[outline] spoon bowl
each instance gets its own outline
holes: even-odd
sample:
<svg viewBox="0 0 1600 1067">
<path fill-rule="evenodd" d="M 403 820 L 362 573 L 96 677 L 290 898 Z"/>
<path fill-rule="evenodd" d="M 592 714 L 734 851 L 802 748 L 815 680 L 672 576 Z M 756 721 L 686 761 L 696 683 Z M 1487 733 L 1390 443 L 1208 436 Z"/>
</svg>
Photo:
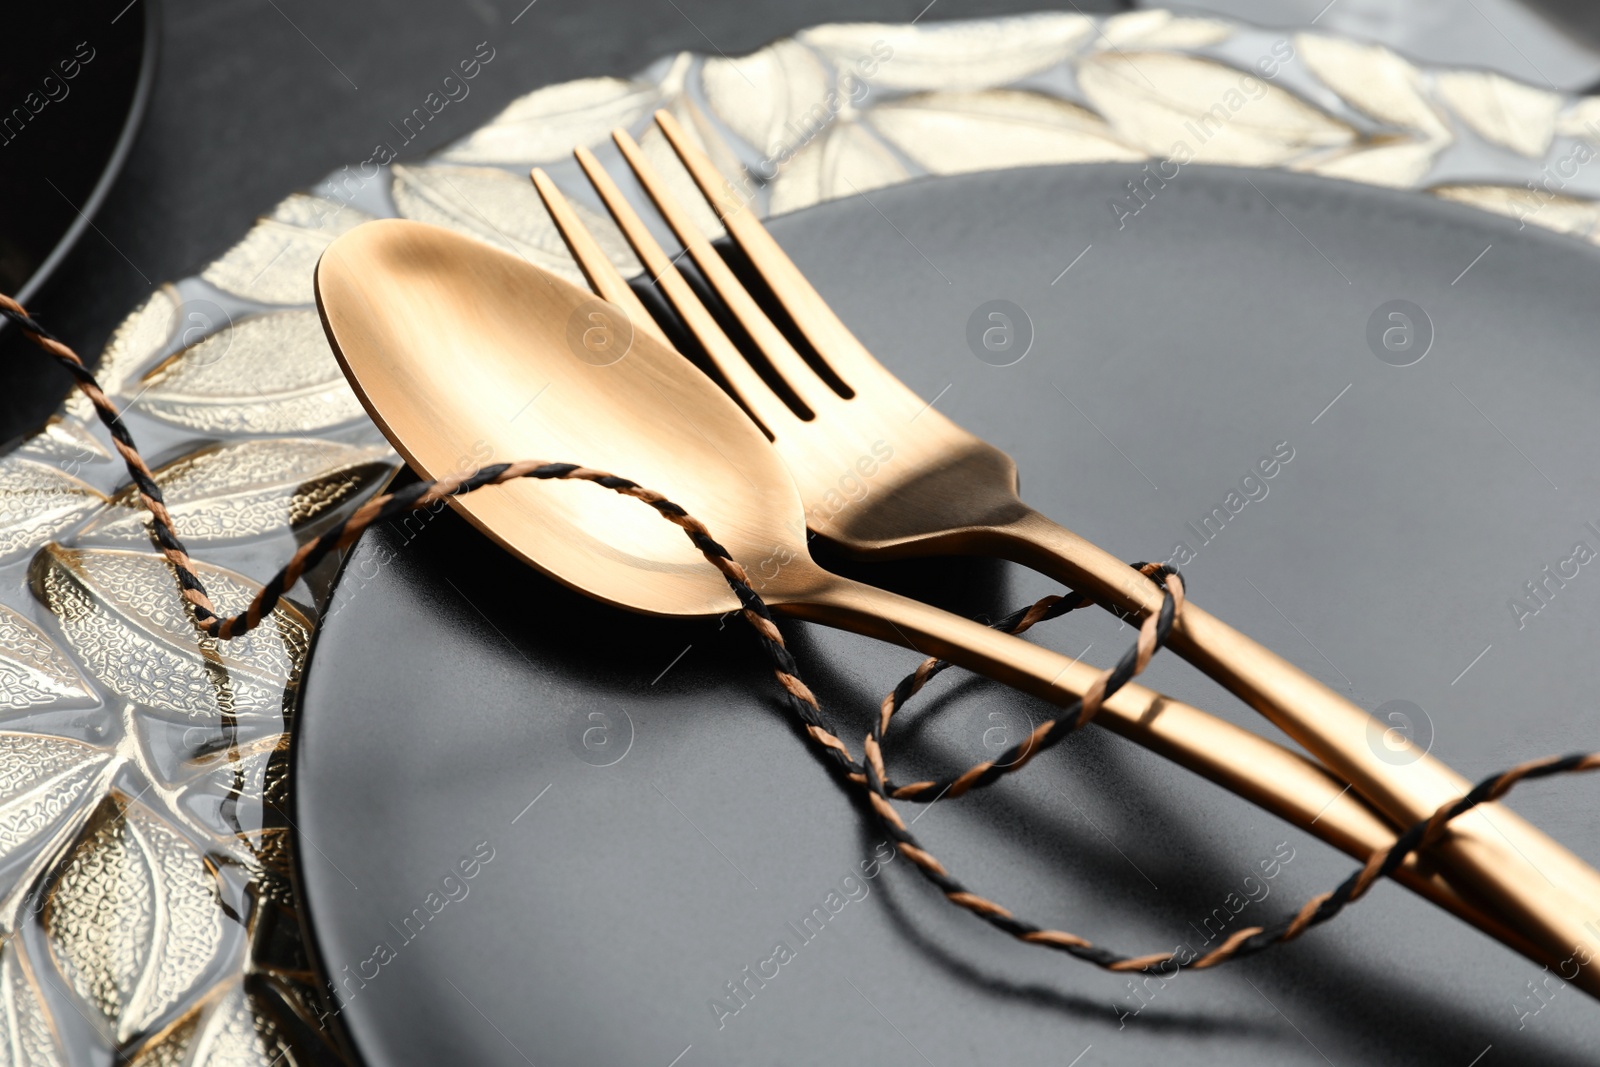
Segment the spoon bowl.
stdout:
<svg viewBox="0 0 1600 1067">
<path fill-rule="evenodd" d="M 742 410 L 707 378 L 682 373 L 682 357 L 585 290 L 522 260 L 445 229 L 407 221 L 385 219 L 360 226 L 330 244 L 316 270 L 317 300 L 335 355 L 372 418 L 420 477 L 439 478 L 495 463 L 532 458 L 575 462 L 616 473 L 663 493 L 704 522 L 735 558 L 746 563 L 765 598 L 783 600 L 782 590 L 805 589 L 821 574 L 805 551 L 803 508 L 787 468 Z M 475 526 L 518 558 L 578 591 L 619 607 L 662 616 L 715 616 L 740 607 L 730 588 L 681 532 L 635 501 L 575 483 L 521 481 L 450 501 Z M 596 411 L 630 412 L 627 418 L 596 418 Z"/>
</svg>

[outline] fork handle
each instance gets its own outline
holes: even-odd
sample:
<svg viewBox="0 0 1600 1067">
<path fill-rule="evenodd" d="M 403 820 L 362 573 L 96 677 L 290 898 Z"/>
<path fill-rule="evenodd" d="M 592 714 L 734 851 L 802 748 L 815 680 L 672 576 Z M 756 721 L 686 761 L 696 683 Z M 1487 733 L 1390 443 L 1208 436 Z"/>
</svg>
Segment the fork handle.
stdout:
<svg viewBox="0 0 1600 1067">
<path fill-rule="evenodd" d="M 1325 684 L 1188 601 L 1168 640 L 1171 647 L 1274 723 L 1398 824 L 1408 826 L 1469 791 L 1472 783 L 1407 740 L 1403 762 L 1381 760 L 1368 739 L 1385 732 L 1367 713 Z M 1600 873 L 1500 804 L 1485 805 L 1452 822 L 1451 834 L 1430 853 L 1450 875 L 1489 900 L 1507 919 L 1563 961 L 1580 954 L 1600 955 Z M 1115 557 L 1039 513 L 1030 511 L 971 548 L 1028 566 L 1123 611 L 1148 612 L 1159 607 L 1162 595 L 1156 585 Z M 1589 992 L 1600 996 L 1600 980 L 1581 967 Z"/>
<path fill-rule="evenodd" d="M 1397 832 L 1344 782 L 1319 765 L 1270 740 L 1131 682 L 1106 700 L 1094 722 L 1210 780 L 1359 860 L 1392 846 Z M 947 659 L 1059 705 L 1070 704 L 1100 676 L 1098 669 L 1017 637 L 905 597 L 823 572 L 810 595 L 768 601 L 780 613 L 873 637 Z M 1412 854 L 1394 874 L 1395 880 L 1536 962 L 1554 968 L 1559 961 L 1458 890 Z"/>
</svg>

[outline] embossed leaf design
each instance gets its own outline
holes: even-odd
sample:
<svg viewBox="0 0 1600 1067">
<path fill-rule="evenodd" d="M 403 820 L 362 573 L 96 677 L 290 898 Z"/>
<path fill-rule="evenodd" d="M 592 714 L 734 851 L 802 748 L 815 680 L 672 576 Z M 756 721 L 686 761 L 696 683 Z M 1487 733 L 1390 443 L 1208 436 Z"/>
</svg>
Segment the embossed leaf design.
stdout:
<svg viewBox="0 0 1600 1067">
<path fill-rule="evenodd" d="M 289 826 L 278 826 L 243 832 L 231 843 L 235 854 L 251 875 L 254 889 L 260 898 L 286 908 L 295 907 L 291 880 L 293 850 L 295 846 Z"/>
<path fill-rule="evenodd" d="M 41 430 L 25 441 L 16 454 L 21 457 L 41 461 L 71 473 L 86 465 L 107 462 L 111 459 L 110 454 L 89 431 L 75 422 L 68 421 L 58 416 L 52 416 Z"/>
<path fill-rule="evenodd" d="M 200 275 L 204 280 L 223 290 L 265 303 L 278 304 L 310 304 L 314 302 L 313 278 L 315 265 L 323 250 L 336 234 L 325 230 L 303 228 L 268 219 L 259 220 L 245 238 L 208 266 Z"/>
<path fill-rule="evenodd" d="M 102 1016 L 123 1042 L 186 997 L 210 967 L 223 942 L 222 916 L 214 896 L 215 884 L 199 851 L 174 829 L 136 802 L 113 790 L 95 810 L 73 846 L 71 855 L 51 879 L 42 914 L 47 941 L 63 977 L 79 998 Z"/>
<path fill-rule="evenodd" d="M 1044 13 L 978 22 L 893 25 L 866 23 L 824 25 L 798 33 L 796 39 L 821 51 L 842 71 L 856 71 L 861 60 L 878 58 L 875 71 L 866 77 L 874 86 L 907 90 L 970 90 L 1004 85 L 1037 73 L 1065 60 L 1074 46 L 1089 35 L 1094 26 L 1085 15 Z"/>
<path fill-rule="evenodd" d="M 1538 158 L 1549 148 L 1555 132 L 1556 120 L 1564 99 L 1557 93 L 1527 85 L 1494 72 L 1474 71 L 1447 71 L 1436 75 L 1435 83 L 1440 96 L 1468 126 L 1485 139 L 1531 158 Z"/>
<path fill-rule="evenodd" d="M 229 858 L 248 879 L 248 890 L 257 919 L 268 909 L 274 909 L 279 925 L 272 950 L 303 952 L 301 933 L 294 927 L 297 904 L 292 882 L 293 859 L 297 846 L 291 828 L 285 825 L 247 830 L 231 837 L 218 837 Z M 258 954 L 269 947 L 258 945 L 252 967 L 267 969 Z M 306 980 L 315 981 L 307 963 Z"/>
<path fill-rule="evenodd" d="M 450 228 L 523 257 L 540 266 L 582 282 L 582 276 L 528 178 L 489 168 L 442 166 L 411 167 L 395 165 L 392 192 L 401 216 Z M 634 274 L 642 269 L 613 222 L 576 202 L 573 206 L 609 258 L 625 274 Z"/>
<path fill-rule="evenodd" d="M 870 113 L 870 123 L 896 148 L 933 173 L 944 174 L 1034 165 L 1138 160 L 1148 157 L 1144 151 L 1122 142 L 1098 116 L 1075 105 L 1041 94 L 1011 90 L 992 90 L 975 93 L 926 93 L 879 106 Z"/>
<path fill-rule="evenodd" d="M 280 201 L 270 216 L 272 220 L 298 227 L 318 231 L 331 237 L 348 231 L 365 222 L 374 219 L 372 215 L 341 201 L 303 193 L 295 193 Z M 349 195 L 354 195 L 364 188 L 364 182 L 376 181 L 377 177 L 365 179 L 347 169 L 334 177 L 335 184 Z"/>
<path fill-rule="evenodd" d="M 196 1040 L 192 1062 L 199 1067 L 271 1067 L 278 1063 L 299 1063 L 272 1012 L 256 1010 L 241 982 L 228 988 L 208 1017 Z"/>
<path fill-rule="evenodd" d="M 108 395 L 117 394 L 127 380 L 160 354 L 172 338 L 177 325 L 177 315 L 181 299 L 173 285 L 163 285 L 119 325 L 106 345 L 94 370 L 97 380 Z M 79 390 L 73 389 L 65 404 L 66 413 L 85 422 L 95 419 L 94 407 Z"/>
<path fill-rule="evenodd" d="M 159 1032 L 146 1039 L 127 1061 L 130 1067 L 253 1067 L 286 1067 L 313 1062 L 337 1061 L 330 1048 L 322 1048 L 323 1055 L 312 1060 L 313 1048 L 308 1044 L 294 1044 L 286 1036 L 283 1024 L 293 1010 L 273 982 L 249 978 L 233 978 L 223 983 L 196 1006 Z"/>
<path fill-rule="evenodd" d="M 824 200 L 866 192 L 905 180 L 910 174 L 899 158 L 864 125 L 854 122 L 838 121 L 786 164 L 770 187 L 770 209 L 773 214 L 796 210 Z"/>
<path fill-rule="evenodd" d="M 1600 202 L 1545 192 L 1536 193 L 1526 187 L 1483 184 L 1447 184 L 1434 187 L 1428 191 L 1436 196 L 1514 218 L 1552 230 L 1593 241 L 1600 241 Z"/>
<path fill-rule="evenodd" d="M 132 1054 L 125 1054 L 122 1061 L 130 1067 L 183 1067 L 187 1062 L 186 1055 L 207 1006 L 219 998 L 216 994 L 198 1006 L 188 1011 L 158 1032 L 147 1037 Z"/>
<path fill-rule="evenodd" d="M 329 441 L 295 438 L 258 440 L 208 446 L 161 467 L 154 472 L 181 538 L 196 543 L 218 543 L 305 527 L 364 494 L 388 475 L 397 461 L 387 446 L 358 446 Z M 131 484 L 111 497 L 112 507 L 103 512 L 83 533 L 114 540 L 149 542 L 149 514 Z"/>
<path fill-rule="evenodd" d="M 17 612 L 0 605 L 0 711 L 21 711 L 45 705 L 71 707 L 92 704 L 95 698 L 79 671 L 45 633 Z"/>
<path fill-rule="evenodd" d="M 220 795 L 228 795 L 278 808 L 286 804 L 288 797 L 288 761 L 289 733 L 268 735 L 236 746 L 231 745 L 198 755 L 184 762 L 184 773 L 191 788 L 202 786 Z"/>
<path fill-rule="evenodd" d="M 224 715 L 280 716 L 299 680 L 313 624 L 297 610 L 283 602 L 255 631 L 223 643 L 196 631 L 168 563 L 157 554 L 109 549 L 69 549 L 51 543 L 35 558 L 29 575 L 36 595 L 53 611 L 72 646 L 92 674 L 109 689 L 159 715 L 183 721 L 212 722 Z M 194 566 L 221 612 L 243 611 L 260 586 L 233 572 L 197 561 Z"/>
<path fill-rule="evenodd" d="M 201 278 L 219 288 L 266 304 L 308 304 L 314 301 L 313 276 L 316 260 L 331 239 L 374 217 L 369 213 L 337 200 L 297 192 L 278 204 L 271 215 L 260 219 L 246 236 L 202 272 Z M 333 177 L 336 184 L 353 195 L 378 178 L 351 174 L 347 172 Z"/>
<path fill-rule="evenodd" d="M 1294 40 L 1297 55 L 1313 74 L 1354 108 L 1383 123 L 1402 129 L 1417 131 L 1432 139 L 1449 139 L 1450 131 L 1445 118 L 1423 93 L 1420 71 L 1386 47 L 1316 34 L 1298 34 Z"/>
<path fill-rule="evenodd" d="M 71 738 L 0 731 L 0 861 L 7 860 L 60 822 L 63 815 L 81 803 L 100 786 L 100 773 L 112 759 L 110 752 Z"/>
<path fill-rule="evenodd" d="M 1220 20 L 1174 16 L 1170 11 L 1155 9 L 1127 13 L 1106 19 L 1102 24 L 1094 43 L 1095 48 L 1122 48 L 1135 45 L 1146 48 L 1161 47 L 1176 49 L 1197 48 L 1220 42 L 1233 34 L 1233 26 Z"/>
<path fill-rule="evenodd" d="M 283 816 L 289 801 L 289 735 L 282 732 L 225 748 L 186 761 L 183 767 L 184 785 L 179 803 L 195 822 L 211 831 L 259 881 L 269 873 L 287 889 L 290 847 Z M 270 897 L 275 886 L 263 887 Z"/>
<path fill-rule="evenodd" d="M 7 562 L 25 555 L 59 534 L 74 527 L 103 506 L 107 498 L 91 486 L 51 465 L 13 455 L 0 460 L 0 562 Z"/>
<path fill-rule="evenodd" d="M 1559 135 L 1583 139 L 1592 143 L 1600 142 L 1600 96 L 1587 96 L 1571 102 L 1558 116 L 1556 123 L 1556 131 Z"/>
<path fill-rule="evenodd" d="M 540 89 L 515 100 L 486 125 L 440 155 L 441 160 L 467 164 L 498 163 L 532 164 L 565 159 L 574 148 L 603 141 L 613 127 L 630 127 L 646 117 L 662 98 L 656 85 L 615 78 L 588 78 Z"/>
<path fill-rule="evenodd" d="M 1175 146 L 1182 143 L 1195 160 L 1207 164 L 1274 165 L 1296 158 L 1311 149 L 1343 146 L 1356 140 L 1355 130 L 1279 87 L 1216 61 L 1169 53 L 1105 51 L 1089 55 L 1079 64 L 1078 81 L 1092 103 L 1125 139 L 1159 156 L 1178 155 Z"/>
<path fill-rule="evenodd" d="M 314 310 L 276 312 L 244 319 L 178 353 L 143 376 L 137 408 L 161 420 L 204 433 L 277 434 L 302 433 L 343 424 L 364 416 L 362 407 L 343 377 Z"/>
<path fill-rule="evenodd" d="M 712 111 L 736 134 L 760 152 L 774 155 L 784 146 L 794 147 L 807 131 L 823 128 L 849 100 L 850 90 L 833 89 L 831 74 L 815 51 L 793 40 L 783 40 L 741 58 L 707 57 L 701 71 L 702 84 Z M 835 92 L 830 109 L 829 89 Z"/>
<path fill-rule="evenodd" d="M 252 903 L 250 926 L 251 941 L 250 968 L 254 974 L 266 976 L 294 1013 L 319 1029 L 325 1029 L 324 1018 L 330 1005 L 327 987 L 313 966 L 299 919 L 292 903 L 280 902 L 259 896 Z"/>
<path fill-rule="evenodd" d="M 46 1005 L 34 966 L 21 946 L 21 938 L 10 937 L 0 950 L 0 1022 L 4 1027 L 4 1043 L 0 1045 L 0 1062 L 10 1067 L 54 1067 L 70 1062 L 63 1050 L 55 1021 Z"/>
<path fill-rule="evenodd" d="M 1371 141 L 1292 165 L 1292 169 L 1300 170 L 1325 176 L 1396 188 L 1411 188 L 1427 174 L 1438 154 L 1448 142 L 1440 140 L 1413 140 L 1403 137 Z"/>
</svg>

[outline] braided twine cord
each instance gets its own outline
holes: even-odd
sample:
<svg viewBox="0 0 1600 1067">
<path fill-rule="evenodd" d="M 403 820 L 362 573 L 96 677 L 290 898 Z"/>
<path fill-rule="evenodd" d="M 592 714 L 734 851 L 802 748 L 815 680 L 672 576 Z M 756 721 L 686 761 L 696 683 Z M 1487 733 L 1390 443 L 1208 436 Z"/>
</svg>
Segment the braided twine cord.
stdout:
<svg viewBox="0 0 1600 1067">
<path fill-rule="evenodd" d="M 29 316 L 18 302 L 0 293 L 0 310 L 71 374 L 108 430 L 151 517 L 152 538 L 171 566 L 199 631 L 224 641 L 256 628 L 304 573 L 332 552 L 349 548 L 368 526 L 451 497 L 521 478 L 583 480 L 641 501 L 682 529 L 697 549 L 724 577 L 771 662 L 787 708 L 819 751 L 834 762 L 846 780 L 864 789 L 881 827 L 899 849 L 951 902 L 1018 940 L 1058 950 L 1107 970 L 1168 976 L 1182 969 L 1202 969 L 1267 950 L 1335 917 L 1413 853 L 1440 841 L 1452 820 L 1482 804 L 1499 799 L 1521 781 L 1600 769 L 1600 753 L 1580 753 L 1526 762 L 1489 777 L 1402 833 L 1390 848 L 1377 851 L 1333 890 L 1313 896 L 1296 912 L 1268 926 L 1243 927 L 1205 955 L 1180 950 L 1135 956 L 1123 955 L 1067 931 L 1036 926 L 965 886 L 919 843 L 891 801 L 929 803 L 993 784 L 1091 721 L 1105 700 L 1142 671 L 1165 642 L 1184 605 L 1184 584 L 1176 570 L 1158 563 L 1133 565 L 1163 589 L 1162 608 L 1141 620 L 1135 644 L 1080 697 L 996 759 L 980 762 L 954 778 L 897 784 L 888 777 L 882 747 L 895 714 L 950 663 L 930 656 L 884 698 L 864 743 L 864 762 L 856 759 L 832 727 L 800 671 L 766 604 L 751 587 L 746 572 L 701 522 L 661 494 L 616 475 L 573 464 L 528 460 L 490 465 L 467 474 L 413 485 L 369 499 L 338 525 L 298 549 L 241 614 L 220 616 L 174 527 L 160 488 L 115 407 L 75 352 Z M 1084 593 L 1045 598 L 994 623 L 994 628 L 1014 634 L 1093 603 Z"/>
</svg>

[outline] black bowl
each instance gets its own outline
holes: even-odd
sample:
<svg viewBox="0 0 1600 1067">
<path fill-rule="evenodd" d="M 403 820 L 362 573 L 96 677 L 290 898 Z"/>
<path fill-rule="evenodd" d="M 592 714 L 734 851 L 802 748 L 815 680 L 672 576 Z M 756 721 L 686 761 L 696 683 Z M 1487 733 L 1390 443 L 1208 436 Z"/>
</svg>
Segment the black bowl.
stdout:
<svg viewBox="0 0 1600 1067">
<path fill-rule="evenodd" d="M 0 289 L 26 304 L 38 292 L 85 231 L 124 162 L 147 104 L 156 63 L 158 14 L 157 0 L 81 0 L 62 4 L 18 5 L 7 14 L 10 57 L 0 68 L 0 192 Z"/>
</svg>

